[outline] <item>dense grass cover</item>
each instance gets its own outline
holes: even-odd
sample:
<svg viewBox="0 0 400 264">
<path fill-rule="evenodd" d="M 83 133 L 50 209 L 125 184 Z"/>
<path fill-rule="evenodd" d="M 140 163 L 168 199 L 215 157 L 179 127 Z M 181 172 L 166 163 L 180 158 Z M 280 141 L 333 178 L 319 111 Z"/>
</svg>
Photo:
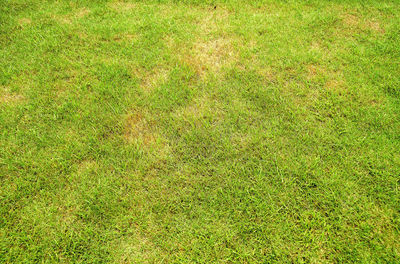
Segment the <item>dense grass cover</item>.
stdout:
<svg viewBox="0 0 400 264">
<path fill-rule="evenodd" d="M 400 1 L 234 1 L 54 1 L 0 0 L 0 262 L 4 263 L 271 263 L 400 263 Z"/>
</svg>

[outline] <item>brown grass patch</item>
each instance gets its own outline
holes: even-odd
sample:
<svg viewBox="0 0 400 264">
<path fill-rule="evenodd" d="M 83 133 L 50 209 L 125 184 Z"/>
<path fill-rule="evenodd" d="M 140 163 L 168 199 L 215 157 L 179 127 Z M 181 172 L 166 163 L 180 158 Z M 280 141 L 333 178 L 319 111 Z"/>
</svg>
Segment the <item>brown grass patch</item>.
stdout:
<svg viewBox="0 0 400 264">
<path fill-rule="evenodd" d="M 180 118 L 189 123 L 194 124 L 201 125 L 201 123 L 205 122 L 209 124 L 216 124 L 224 119 L 225 113 L 221 104 L 218 100 L 209 95 L 205 95 L 194 99 L 192 103 L 187 106 L 178 109 L 174 114 L 175 118 Z"/>
<path fill-rule="evenodd" d="M 237 60 L 238 55 L 234 47 L 236 39 L 231 36 L 223 35 L 213 37 L 213 35 L 222 30 L 229 24 L 228 20 L 230 13 L 227 9 L 217 8 L 218 9 L 204 10 L 206 14 L 200 21 L 199 25 L 200 27 L 199 37 L 193 45 L 193 53 L 196 65 L 198 65 L 197 69 L 202 76 L 205 71 L 216 73 L 224 66 L 228 65 Z"/>
<path fill-rule="evenodd" d="M 207 76 L 207 73 L 218 74 L 222 68 L 231 65 L 237 61 L 238 54 L 234 46 L 235 39 L 228 37 L 219 37 L 208 40 L 199 39 L 192 45 L 191 49 L 180 55 L 180 60 L 186 64 L 194 69 L 197 74 L 201 77 Z"/>
<path fill-rule="evenodd" d="M 328 91 L 336 93 L 340 95 L 344 95 L 347 94 L 347 87 L 344 81 L 340 79 L 330 79 L 325 83 L 325 87 Z"/>
<path fill-rule="evenodd" d="M 343 24 L 352 32 L 369 31 L 369 30 L 374 32 L 383 34 L 385 31 L 384 29 L 378 21 L 374 19 L 373 20 L 367 19 L 363 19 L 359 16 L 354 14 L 345 13 L 342 17 Z"/>
<path fill-rule="evenodd" d="M 114 36 L 113 40 L 117 42 L 122 42 L 127 41 L 125 42 L 130 42 L 138 37 L 134 34 L 132 34 L 126 33 L 128 34 L 121 34 Z"/>
<path fill-rule="evenodd" d="M 225 29 L 228 23 L 227 17 L 228 18 L 230 14 L 227 10 L 221 8 L 216 10 L 203 8 L 201 9 L 205 14 L 204 16 L 197 18 L 198 31 L 197 36 L 193 43 L 179 43 L 170 37 L 165 38 L 166 46 L 174 51 L 177 56 L 179 61 L 189 66 L 196 72 L 198 76 L 203 77 L 209 73 L 214 74 L 218 74 L 223 67 L 228 66 L 237 61 L 238 57 L 238 53 L 235 47 L 239 40 L 240 39 L 228 34 L 220 34 L 227 31 Z"/>
<path fill-rule="evenodd" d="M 114 245 L 115 247 L 115 259 L 116 263 L 135 263 L 139 260 L 148 263 L 153 263 L 157 258 L 164 254 L 152 241 L 147 235 L 139 230 L 139 228 L 135 228 L 135 231 L 132 226 L 128 236 L 125 236 L 121 239 L 116 240 Z"/>
<path fill-rule="evenodd" d="M 125 120 L 124 127 L 124 137 L 127 142 L 132 143 L 140 141 L 142 143 L 146 146 L 154 144 L 156 141 L 157 137 L 154 131 L 154 126 L 155 124 L 148 121 L 141 112 L 137 111 L 133 113 L 128 115 Z"/>
<path fill-rule="evenodd" d="M 325 76 L 327 73 L 326 69 L 325 69 L 319 65 L 311 64 L 310 64 L 306 66 L 307 72 L 307 79 L 310 80 L 314 79 L 318 77 Z"/>
<path fill-rule="evenodd" d="M 308 73 L 308 77 L 309 79 L 313 78 L 317 75 L 318 71 L 316 66 L 314 65 L 311 65 L 307 66 Z"/>
<path fill-rule="evenodd" d="M 22 18 L 18 20 L 18 24 L 22 27 L 26 26 L 32 23 L 32 20 L 29 18 Z"/>
<path fill-rule="evenodd" d="M 146 72 L 138 74 L 141 76 L 141 82 L 140 86 L 145 92 L 149 92 L 163 83 L 167 81 L 169 74 L 169 70 L 165 68 L 161 67 L 157 67 L 149 71 Z"/>
<path fill-rule="evenodd" d="M 384 28 L 381 25 L 378 21 L 367 21 L 366 26 L 369 29 L 373 31 L 378 32 L 384 34 L 385 32 Z"/>
<path fill-rule="evenodd" d="M 124 12 L 133 9 L 138 8 L 138 4 L 137 3 L 125 2 L 111 2 L 113 3 L 109 3 L 109 7 L 110 7 L 114 10 L 120 12 Z"/>
<path fill-rule="evenodd" d="M 216 9 L 205 9 L 201 10 L 207 15 L 199 19 L 198 24 L 200 27 L 201 32 L 209 33 L 214 32 L 220 31 L 220 29 L 226 27 L 228 23 L 228 19 L 231 14 L 232 13 L 228 10 L 220 7 Z"/>
<path fill-rule="evenodd" d="M 21 103 L 25 98 L 25 97 L 19 94 L 13 93 L 6 88 L 2 88 L 4 89 L 0 89 L 0 103 L 8 104 L 12 104 Z"/>
<path fill-rule="evenodd" d="M 202 66 L 202 67 L 209 71 L 218 72 L 221 68 L 223 66 L 230 64 L 236 60 L 237 56 L 233 47 L 233 40 L 230 38 L 221 37 L 219 38 L 204 42 L 202 41 L 196 42 L 194 46 L 194 51 L 195 55 Z"/>
<path fill-rule="evenodd" d="M 355 27 L 359 25 L 360 24 L 360 20 L 357 15 L 351 14 L 345 14 L 343 18 L 343 23 L 351 27 Z"/>
<path fill-rule="evenodd" d="M 86 8 L 81 8 L 77 10 L 73 15 L 75 19 L 83 18 L 84 17 L 90 13 L 90 10 Z"/>
<path fill-rule="evenodd" d="M 86 8 L 80 8 L 75 11 L 70 13 L 66 15 L 54 15 L 53 18 L 60 23 L 67 24 L 72 24 L 74 20 L 80 19 L 84 17 L 90 13 L 90 10 Z"/>
</svg>

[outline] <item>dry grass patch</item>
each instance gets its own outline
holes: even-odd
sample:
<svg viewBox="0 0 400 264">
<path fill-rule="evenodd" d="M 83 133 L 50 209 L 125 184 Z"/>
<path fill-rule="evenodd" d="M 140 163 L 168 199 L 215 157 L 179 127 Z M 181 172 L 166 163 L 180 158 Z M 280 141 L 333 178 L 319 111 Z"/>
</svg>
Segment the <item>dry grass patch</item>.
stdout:
<svg viewBox="0 0 400 264">
<path fill-rule="evenodd" d="M 178 109 L 174 114 L 175 118 L 180 118 L 187 122 L 193 124 L 200 125 L 204 122 L 212 125 L 216 124 L 221 121 L 225 118 L 225 113 L 222 104 L 216 99 L 209 95 L 203 95 L 203 96 L 195 98 L 192 103 L 187 106 Z"/>
<path fill-rule="evenodd" d="M 155 123 L 149 121 L 145 118 L 144 114 L 139 111 L 135 111 L 130 114 L 125 118 L 124 127 L 124 139 L 129 143 L 141 142 L 143 145 L 148 146 L 155 144 L 158 137 L 155 131 Z"/>
<path fill-rule="evenodd" d="M 159 248 L 142 232 L 137 229 L 137 230 L 130 232 L 129 235 L 117 240 L 114 245 L 115 249 L 115 259 L 116 263 L 132 263 L 143 262 L 143 261 L 151 263 L 158 257 L 163 254 Z"/>
<path fill-rule="evenodd" d="M 325 69 L 319 65 L 311 64 L 310 64 L 306 66 L 307 74 L 307 78 L 308 80 L 312 80 L 318 77 L 325 76 L 326 76 L 327 72 L 326 69 Z"/>
<path fill-rule="evenodd" d="M 198 39 L 192 46 L 190 50 L 185 50 L 185 52 L 179 56 L 181 61 L 193 68 L 198 75 L 203 78 L 208 74 L 218 74 L 223 67 L 228 67 L 234 64 L 238 59 L 238 53 L 234 46 L 235 41 L 238 41 L 231 37 L 218 37 L 207 40 L 202 39 Z"/>
<path fill-rule="evenodd" d="M 198 61 L 202 65 L 202 69 L 216 73 L 224 66 L 231 64 L 237 60 L 237 54 L 234 48 L 233 43 L 234 40 L 231 38 L 222 37 L 210 40 L 205 42 L 199 41 L 194 44 L 194 53 Z"/>
<path fill-rule="evenodd" d="M 372 31 L 376 33 L 384 34 L 385 32 L 384 28 L 382 27 L 380 22 L 374 19 L 364 19 L 357 15 L 353 14 L 346 13 L 342 15 L 342 21 L 346 29 L 351 31 L 350 32 L 350 33 L 365 31 Z"/>
<path fill-rule="evenodd" d="M 129 10 L 133 9 L 138 8 L 138 4 L 137 3 L 125 2 L 111 2 L 110 4 L 109 2 L 109 7 L 116 11 L 121 12 L 129 11 Z"/>
<path fill-rule="evenodd" d="M 141 80 L 140 87 L 146 92 L 150 92 L 163 83 L 167 81 L 170 71 L 167 69 L 163 67 L 157 67 L 149 71 L 142 72 L 137 75 L 139 75 Z"/>
<path fill-rule="evenodd" d="M 385 32 L 385 29 L 382 27 L 380 22 L 376 21 L 367 21 L 366 26 L 369 29 L 373 31 L 378 32 L 382 34 L 386 33 Z"/>
<path fill-rule="evenodd" d="M 134 34 L 131 34 L 127 33 L 125 34 L 121 34 L 114 36 L 113 40 L 116 42 L 122 42 L 127 41 L 125 42 L 130 42 L 137 38 L 138 37 Z"/>
<path fill-rule="evenodd" d="M 7 104 L 12 104 L 21 103 L 25 98 L 24 96 L 16 93 L 11 92 L 8 88 L 4 87 L 0 89 L 0 103 Z"/>
<path fill-rule="evenodd" d="M 76 19 L 82 18 L 89 14 L 90 12 L 90 10 L 86 8 L 81 8 L 77 10 L 78 11 L 74 13 L 73 16 Z"/>
<path fill-rule="evenodd" d="M 313 79 L 316 75 L 317 77 L 318 72 L 318 68 L 314 65 L 309 65 L 307 66 L 308 76 L 307 74 L 308 79 Z"/>
<path fill-rule="evenodd" d="M 344 15 L 343 19 L 343 23 L 348 26 L 352 27 L 356 27 L 360 24 L 360 20 L 359 17 L 353 14 L 348 14 L 348 13 Z"/>
<path fill-rule="evenodd" d="M 208 9 L 202 9 L 203 13 L 205 13 L 205 16 L 201 17 L 198 22 L 198 24 L 202 33 L 206 33 L 217 32 L 224 28 L 228 25 L 228 19 L 231 14 L 229 10 L 222 8 L 219 7 L 215 9 L 210 8 Z"/>
<path fill-rule="evenodd" d="M 202 78 L 209 74 L 218 74 L 223 67 L 229 66 L 238 61 L 238 52 L 235 46 L 241 39 L 226 33 L 221 34 L 221 30 L 226 32 L 226 27 L 229 23 L 228 19 L 230 12 L 225 9 L 207 9 L 203 8 L 199 10 L 206 14 L 198 18 L 197 22 L 198 28 L 197 36 L 193 42 L 194 43 L 178 43 L 173 39 L 169 37 L 165 38 L 166 46 L 176 52 L 179 61 L 189 66 Z"/>
<path fill-rule="evenodd" d="M 55 96 L 59 98 L 65 96 L 69 91 L 70 93 L 69 88 L 75 83 L 76 79 L 80 76 L 80 72 L 76 69 L 71 68 L 65 70 L 63 75 L 58 77 L 56 81 L 54 86 L 56 90 Z"/>
<path fill-rule="evenodd" d="M 348 92 L 346 84 L 342 79 L 329 79 L 325 84 L 325 89 L 326 89 L 331 92 L 335 93 L 339 95 L 344 95 Z"/>
<path fill-rule="evenodd" d="M 76 20 L 80 19 L 86 16 L 90 13 L 90 10 L 86 8 L 79 8 L 79 9 L 66 15 L 53 15 L 53 18 L 58 22 L 64 24 L 71 24 Z"/>
<path fill-rule="evenodd" d="M 22 27 L 26 26 L 32 23 L 32 20 L 29 18 L 22 18 L 18 20 L 18 24 Z"/>
<path fill-rule="evenodd" d="M 229 23 L 230 12 L 226 9 L 220 8 L 215 8 L 217 9 L 205 10 L 206 14 L 200 21 L 199 26 L 200 31 L 198 39 L 195 42 L 193 46 L 193 52 L 197 65 L 199 65 L 196 70 L 199 70 L 201 75 L 206 71 L 214 73 L 218 73 L 221 68 L 232 63 L 237 60 L 238 54 L 235 48 L 235 43 L 237 40 L 233 36 L 223 35 L 214 36 L 214 33 L 222 30 L 226 31 L 226 28 Z"/>
</svg>

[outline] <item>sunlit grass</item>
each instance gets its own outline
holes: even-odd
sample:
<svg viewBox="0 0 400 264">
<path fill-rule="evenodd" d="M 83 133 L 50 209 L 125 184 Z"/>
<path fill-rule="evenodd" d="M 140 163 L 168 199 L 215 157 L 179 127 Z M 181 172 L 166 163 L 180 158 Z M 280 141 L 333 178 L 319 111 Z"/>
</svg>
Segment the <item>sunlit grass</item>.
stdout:
<svg viewBox="0 0 400 264">
<path fill-rule="evenodd" d="M 400 102 L 400 4 L 395 1 L 214 1 L 19 1 L 3 0 L 0 6 L 0 227 L 0 261 L 7 263 L 61 262 L 66 263 L 314 263 L 396 263 L 400 261 Z"/>
</svg>

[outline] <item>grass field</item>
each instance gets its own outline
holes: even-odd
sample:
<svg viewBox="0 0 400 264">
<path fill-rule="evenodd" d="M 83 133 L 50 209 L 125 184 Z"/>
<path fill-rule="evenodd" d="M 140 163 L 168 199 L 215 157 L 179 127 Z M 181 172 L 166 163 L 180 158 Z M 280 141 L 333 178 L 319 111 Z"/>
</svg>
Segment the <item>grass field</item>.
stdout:
<svg viewBox="0 0 400 264">
<path fill-rule="evenodd" d="M 400 263 L 400 1 L 255 0 L 117 1 L 95 0 L 77 1 L 0 0 L 0 263 L 396 263 Z"/>
</svg>

